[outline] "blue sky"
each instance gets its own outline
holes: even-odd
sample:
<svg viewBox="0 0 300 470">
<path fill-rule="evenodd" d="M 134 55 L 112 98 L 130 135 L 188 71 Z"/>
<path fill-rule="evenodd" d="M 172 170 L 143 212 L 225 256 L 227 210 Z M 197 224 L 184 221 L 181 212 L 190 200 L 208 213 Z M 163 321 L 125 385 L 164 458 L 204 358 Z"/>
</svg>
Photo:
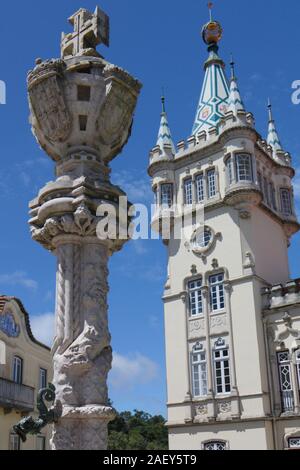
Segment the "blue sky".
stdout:
<svg viewBox="0 0 300 470">
<path fill-rule="evenodd" d="M 28 203 L 42 186 L 53 178 L 53 163 L 37 146 L 30 130 L 26 92 L 26 73 L 34 64 L 35 58 L 59 57 L 60 33 L 71 31 L 65 19 L 81 6 L 94 11 L 95 1 L 51 1 L 46 9 L 43 2 L 28 1 L 3 2 L 1 9 L 2 20 L 0 31 L 1 56 L 0 79 L 7 83 L 7 104 L 0 107 L 1 138 L 0 151 L 0 194 L 2 215 L 0 253 L 0 292 L 21 298 L 31 316 L 34 330 L 39 338 L 46 341 L 49 336 L 54 308 L 55 258 L 31 240 L 28 227 Z M 144 85 L 137 109 L 132 137 L 124 151 L 113 163 L 113 181 L 123 186 L 132 201 L 149 203 L 152 197 L 147 173 L 148 153 L 155 143 L 159 124 L 161 86 L 165 87 L 169 121 L 175 143 L 190 135 L 203 77 L 203 63 L 207 56 L 206 49 L 199 35 L 202 25 L 208 20 L 207 1 L 180 0 L 102 0 L 100 5 L 111 17 L 111 48 L 100 47 L 101 53 L 110 61 L 123 67 L 142 81 Z M 165 413 L 166 390 L 165 383 L 163 313 L 161 296 L 166 274 L 166 250 L 159 241 L 139 241 L 129 243 L 121 253 L 114 255 L 110 265 L 110 325 L 115 353 L 115 366 L 110 378 L 110 395 L 117 409 L 143 409 L 152 413 Z M 254 113 L 258 130 L 265 138 L 267 125 L 266 101 L 269 95 L 272 100 L 277 125 L 283 145 L 292 154 L 295 167 L 300 169 L 300 107 L 291 103 L 291 83 L 300 78 L 298 58 L 300 49 L 298 20 L 300 13 L 299 1 L 216 0 L 214 16 L 222 22 L 224 33 L 219 55 L 228 63 L 231 51 L 234 55 L 241 94 L 248 110 Z M 300 236 L 295 236 L 290 250 L 291 278 L 300 276 Z M 300 180 L 298 175 L 295 181 L 296 194 L 300 208 Z"/>
</svg>

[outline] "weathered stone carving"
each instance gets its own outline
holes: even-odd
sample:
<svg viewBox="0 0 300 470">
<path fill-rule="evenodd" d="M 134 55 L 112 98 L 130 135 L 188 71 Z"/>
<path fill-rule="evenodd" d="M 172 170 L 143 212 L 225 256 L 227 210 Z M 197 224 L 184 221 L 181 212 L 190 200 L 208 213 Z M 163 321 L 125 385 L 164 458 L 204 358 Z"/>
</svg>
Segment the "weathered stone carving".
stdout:
<svg viewBox="0 0 300 470">
<path fill-rule="evenodd" d="M 202 416 L 207 414 L 208 413 L 208 409 L 206 404 L 204 404 L 196 406 L 195 411 L 196 409 L 196 415 Z"/>
<path fill-rule="evenodd" d="M 199 337 L 204 334 L 205 326 L 205 320 L 203 319 L 199 319 L 201 320 L 190 321 L 189 324 L 189 335 L 192 339 L 193 338 Z"/>
<path fill-rule="evenodd" d="M 105 449 L 107 441 L 107 424 L 114 416 L 114 411 L 108 404 L 107 378 L 112 362 L 111 340 L 107 319 L 108 265 L 109 256 L 120 249 L 127 240 L 118 238 L 118 229 L 116 239 L 100 239 L 97 235 L 97 225 L 102 219 L 98 215 L 98 208 L 104 204 L 115 210 L 118 224 L 119 220 L 119 197 L 125 194 L 110 182 L 109 161 L 120 152 L 130 136 L 133 115 L 141 85 L 126 72 L 102 59 L 94 48 L 101 42 L 108 43 L 108 18 L 98 8 L 93 15 L 82 8 L 69 19 L 76 30 L 69 35 L 64 35 L 62 42 L 62 60 L 38 61 L 35 69 L 28 74 L 28 88 L 31 116 L 32 130 L 39 143 L 56 163 L 56 181 L 48 183 L 30 205 L 30 222 L 32 238 L 57 255 L 56 329 L 52 350 L 54 363 L 54 381 L 57 396 L 56 405 L 62 408 L 62 418 L 53 426 L 52 449 L 96 450 Z"/>
<path fill-rule="evenodd" d="M 223 401 L 218 404 L 218 409 L 219 413 L 223 414 L 228 413 L 230 413 L 232 409 L 231 402 L 232 401 Z"/>
</svg>

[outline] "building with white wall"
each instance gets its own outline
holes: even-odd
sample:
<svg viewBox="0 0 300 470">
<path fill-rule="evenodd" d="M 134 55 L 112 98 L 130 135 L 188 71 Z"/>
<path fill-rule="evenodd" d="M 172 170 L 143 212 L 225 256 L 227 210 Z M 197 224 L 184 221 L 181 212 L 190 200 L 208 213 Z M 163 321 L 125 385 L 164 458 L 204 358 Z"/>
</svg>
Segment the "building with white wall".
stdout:
<svg viewBox="0 0 300 470">
<path fill-rule="evenodd" d="M 291 238 L 300 228 L 295 213 L 292 181 L 295 174 L 290 157 L 280 142 L 269 103 L 269 135 L 265 141 L 256 130 L 253 115 L 245 109 L 238 86 L 233 63 L 231 63 L 231 80 L 227 81 L 224 63 L 218 54 L 218 44 L 222 35 L 221 25 L 212 19 L 203 29 L 203 39 L 208 46 L 209 56 L 205 64 L 205 77 L 191 136 L 174 147 L 168 122 L 164 102 L 157 145 L 151 150 L 149 171 L 156 200 L 157 209 L 151 225 L 161 233 L 168 250 L 168 275 L 164 295 L 168 405 L 168 422 L 170 450 L 274 449 L 300 448 L 300 280 L 292 281 L 289 274 L 288 249 Z M 171 229 L 169 238 L 164 231 L 169 222 Z M 182 230 L 184 217 L 188 221 Z"/>
</svg>

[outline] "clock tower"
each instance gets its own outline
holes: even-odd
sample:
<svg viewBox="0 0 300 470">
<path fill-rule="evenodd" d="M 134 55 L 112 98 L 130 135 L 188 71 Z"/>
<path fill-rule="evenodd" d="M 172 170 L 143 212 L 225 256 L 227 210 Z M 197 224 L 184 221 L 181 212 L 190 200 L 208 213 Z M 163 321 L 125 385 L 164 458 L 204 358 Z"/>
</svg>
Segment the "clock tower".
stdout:
<svg viewBox="0 0 300 470">
<path fill-rule="evenodd" d="M 168 400 L 168 429 L 171 449 L 211 450 L 240 449 L 283 449 L 300 443 L 299 384 L 300 374 L 300 310 L 296 303 L 300 301 L 299 282 L 289 280 L 288 247 L 291 238 L 299 229 L 294 207 L 292 180 L 295 174 L 290 157 L 280 143 L 270 102 L 268 138 L 264 140 L 256 129 L 253 115 L 246 110 L 239 89 L 232 59 L 229 81 L 226 75 L 224 62 L 219 55 L 219 44 L 223 33 L 221 24 L 211 18 L 202 30 L 202 37 L 208 48 L 208 57 L 204 65 L 205 75 L 191 135 L 175 147 L 172 139 L 164 102 L 157 145 L 151 150 L 149 171 L 156 200 L 156 210 L 151 227 L 160 232 L 168 251 L 168 276 L 163 296 L 164 307 Z M 171 227 L 169 237 L 163 230 L 166 223 Z"/>
</svg>

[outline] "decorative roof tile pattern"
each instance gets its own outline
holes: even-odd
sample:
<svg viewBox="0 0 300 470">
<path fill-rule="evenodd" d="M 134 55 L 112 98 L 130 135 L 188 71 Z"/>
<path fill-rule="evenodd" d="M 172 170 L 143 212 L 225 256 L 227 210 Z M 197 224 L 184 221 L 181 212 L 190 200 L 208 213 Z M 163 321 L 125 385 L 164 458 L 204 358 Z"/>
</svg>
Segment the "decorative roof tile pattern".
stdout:
<svg viewBox="0 0 300 470">
<path fill-rule="evenodd" d="M 25 319 L 26 330 L 29 337 L 34 343 L 41 347 L 50 351 L 50 348 L 37 340 L 35 338 L 33 334 L 31 329 L 29 315 L 26 311 L 21 301 L 18 299 L 14 297 L 9 297 L 4 295 L 0 295 L 0 316 L 3 312 L 5 306 L 7 302 L 14 301 L 16 302 Z"/>
<path fill-rule="evenodd" d="M 270 145 L 275 153 L 279 150 L 279 151 L 282 150 L 282 147 L 273 117 L 272 110 L 272 106 L 270 101 L 269 99 L 268 105 L 269 115 L 269 119 L 268 134 L 267 141 L 268 145 Z"/>
<path fill-rule="evenodd" d="M 170 128 L 168 122 L 167 115 L 165 107 L 165 99 L 166 98 L 162 97 L 162 109 L 160 126 L 156 145 L 160 147 L 161 151 L 164 152 L 164 145 L 169 145 L 171 146 L 173 155 L 175 155 L 176 151 L 175 146 L 172 139 Z"/>
<path fill-rule="evenodd" d="M 224 116 L 228 109 L 229 101 L 229 89 L 223 66 L 219 63 L 217 63 L 213 60 L 210 64 L 209 62 L 206 71 L 204 81 L 196 114 L 194 125 L 191 134 L 196 135 L 203 130 L 207 130 L 211 127 L 216 127 L 221 118 Z"/>
<path fill-rule="evenodd" d="M 234 63 L 232 59 L 230 66 L 231 64 L 231 79 L 230 88 L 229 103 L 228 110 L 233 112 L 236 115 L 238 111 L 245 111 L 245 109 L 243 101 L 240 94 L 234 69 Z"/>
</svg>

